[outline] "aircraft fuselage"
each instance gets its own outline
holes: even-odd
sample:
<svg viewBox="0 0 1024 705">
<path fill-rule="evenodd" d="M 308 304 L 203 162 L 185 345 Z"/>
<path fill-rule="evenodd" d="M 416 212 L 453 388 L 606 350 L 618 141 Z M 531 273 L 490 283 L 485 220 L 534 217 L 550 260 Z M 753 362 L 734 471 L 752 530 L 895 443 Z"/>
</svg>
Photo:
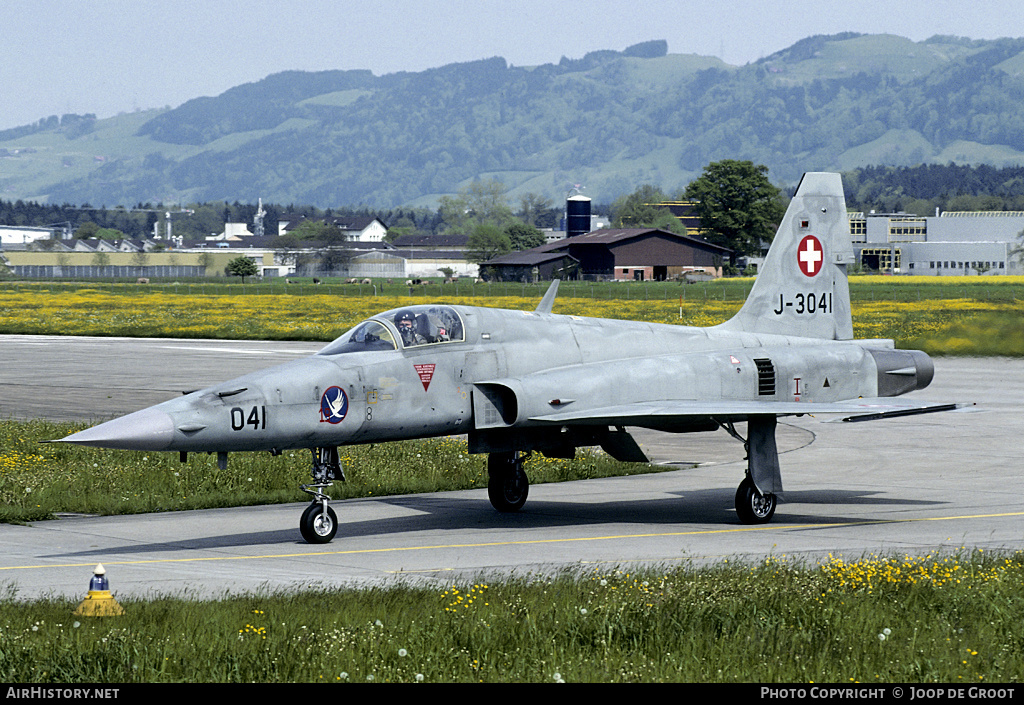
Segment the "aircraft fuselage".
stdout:
<svg viewBox="0 0 1024 705">
<path fill-rule="evenodd" d="M 927 385 L 931 374 L 923 352 L 891 350 L 891 341 L 827 341 L 640 322 L 459 306 L 450 306 L 465 326 L 464 340 L 405 347 L 317 355 L 256 372 L 171 400 L 104 425 L 118 424 L 111 447 L 190 452 L 276 451 L 481 432 L 500 438 L 501 432 L 550 425 L 532 419 L 571 409 L 607 407 L 669 398 L 699 402 L 738 401 L 830 402 L 903 393 Z M 887 378 L 876 361 L 879 353 L 899 358 L 890 367 L 920 366 L 900 390 L 880 390 L 879 381 Z M 390 328 L 393 311 L 374 318 Z M 125 432 L 135 425 L 138 438 L 127 440 Z M 660 426 L 651 420 L 630 425 Z M 493 450 L 493 441 L 479 450 Z"/>
</svg>

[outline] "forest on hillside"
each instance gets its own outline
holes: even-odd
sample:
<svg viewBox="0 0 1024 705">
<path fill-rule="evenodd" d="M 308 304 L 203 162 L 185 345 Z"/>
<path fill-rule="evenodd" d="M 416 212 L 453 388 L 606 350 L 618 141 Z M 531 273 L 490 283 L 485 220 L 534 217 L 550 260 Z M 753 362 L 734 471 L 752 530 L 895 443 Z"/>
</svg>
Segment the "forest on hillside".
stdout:
<svg viewBox="0 0 1024 705">
<path fill-rule="evenodd" d="M 944 165 L 920 165 L 913 167 L 871 166 L 844 173 L 843 178 L 848 208 L 859 211 L 906 212 L 923 216 L 934 215 L 936 209 L 943 211 L 1024 211 L 1024 167 L 1012 167 L 998 168 L 987 165 L 975 166 L 948 164 Z"/>
<path fill-rule="evenodd" d="M 934 163 L 1013 165 L 1024 163 L 1024 39 L 978 41 L 939 36 L 919 43 L 887 35 L 846 34 L 809 38 L 755 63 L 736 68 L 711 57 L 667 54 L 667 42 L 657 41 L 534 67 L 513 66 L 500 57 L 378 77 L 367 71 L 285 72 L 155 114 L 136 125 L 134 117 L 47 122 L 0 144 L 15 159 L 49 168 L 44 143 L 64 161 L 35 176 L 35 187 L 50 202 L 119 204 L 250 200 L 375 209 L 432 203 L 478 179 L 500 179 L 514 196 L 531 191 L 558 200 L 577 183 L 596 201 L 607 203 L 647 182 L 672 193 L 697 177 L 706 164 L 723 159 L 741 159 L 768 166 L 773 183 L 793 185 L 806 170 L 850 171 L 875 165 L 906 167 Z M 14 177 L 2 177 L 0 193 L 11 192 Z"/>
</svg>

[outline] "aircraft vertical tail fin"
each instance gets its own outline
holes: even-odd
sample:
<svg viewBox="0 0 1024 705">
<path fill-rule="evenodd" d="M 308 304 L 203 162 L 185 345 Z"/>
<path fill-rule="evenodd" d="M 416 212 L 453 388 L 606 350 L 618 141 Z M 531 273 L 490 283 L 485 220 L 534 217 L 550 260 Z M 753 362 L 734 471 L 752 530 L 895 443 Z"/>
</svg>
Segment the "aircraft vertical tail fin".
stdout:
<svg viewBox="0 0 1024 705">
<path fill-rule="evenodd" d="M 737 314 L 719 327 L 726 330 L 766 333 L 847 341 L 853 337 L 847 267 L 854 259 L 841 176 L 833 173 L 807 173 L 803 177 L 780 225 L 746 302 Z"/>
</svg>

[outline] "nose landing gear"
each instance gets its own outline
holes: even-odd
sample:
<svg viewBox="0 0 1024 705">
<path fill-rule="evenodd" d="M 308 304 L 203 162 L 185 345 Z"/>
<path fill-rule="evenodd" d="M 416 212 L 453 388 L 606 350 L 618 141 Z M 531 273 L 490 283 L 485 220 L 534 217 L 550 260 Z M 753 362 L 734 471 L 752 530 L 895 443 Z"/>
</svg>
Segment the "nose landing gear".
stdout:
<svg viewBox="0 0 1024 705">
<path fill-rule="evenodd" d="M 334 480 L 344 480 L 345 476 L 340 463 L 337 447 L 312 448 L 313 463 L 311 472 L 315 482 L 301 486 L 302 491 L 313 496 L 313 501 L 302 514 L 299 525 L 301 535 L 307 543 L 322 544 L 330 542 L 335 536 L 338 524 L 336 514 L 329 504 L 329 496 L 323 491 L 332 486 Z"/>
</svg>

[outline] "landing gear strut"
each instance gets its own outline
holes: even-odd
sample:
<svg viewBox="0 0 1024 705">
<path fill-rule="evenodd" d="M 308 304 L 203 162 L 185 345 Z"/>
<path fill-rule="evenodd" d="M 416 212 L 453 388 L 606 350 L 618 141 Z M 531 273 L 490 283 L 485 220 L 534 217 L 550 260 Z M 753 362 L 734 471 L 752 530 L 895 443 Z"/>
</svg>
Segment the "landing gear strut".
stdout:
<svg viewBox="0 0 1024 705">
<path fill-rule="evenodd" d="M 775 416 L 759 416 L 748 417 L 748 438 L 744 440 L 735 429 L 731 422 L 718 422 L 720 426 L 732 436 L 744 443 L 747 454 L 748 466 L 745 478 L 738 487 L 735 497 L 735 506 L 739 520 L 744 524 L 761 524 L 769 522 L 773 517 L 777 504 L 777 495 L 783 491 L 775 435 L 777 420 Z"/>
<path fill-rule="evenodd" d="M 313 496 L 313 500 L 303 513 L 299 525 L 301 535 L 307 543 L 321 544 L 330 542 L 336 534 L 338 522 L 335 512 L 329 505 L 329 496 L 323 491 L 332 486 L 334 480 L 344 480 L 345 476 L 340 463 L 337 447 L 312 448 L 313 463 L 311 473 L 315 482 L 301 486 L 302 491 Z"/>
<path fill-rule="evenodd" d="M 529 488 L 529 482 L 522 466 L 527 455 L 516 451 L 492 453 L 488 455 L 488 471 L 489 475 L 488 494 L 492 506 L 499 512 L 515 512 L 522 508 L 527 499 Z"/>
</svg>

